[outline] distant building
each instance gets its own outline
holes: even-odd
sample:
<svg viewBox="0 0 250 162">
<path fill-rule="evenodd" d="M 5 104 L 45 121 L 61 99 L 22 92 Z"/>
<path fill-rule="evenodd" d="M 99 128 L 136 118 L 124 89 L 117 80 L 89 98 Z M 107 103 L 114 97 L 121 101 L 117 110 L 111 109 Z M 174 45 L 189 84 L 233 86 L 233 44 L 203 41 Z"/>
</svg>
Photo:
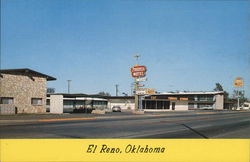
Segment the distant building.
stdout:
<svg viewBox="0 0 250 162">
<path fill-rule="evenodd" d="M 27 113 L 42 113 L 46 112 L 45 104 L 46 102 L 46 82 L 49 81 L 56 80 L 56 78 L 50 76 L 30 69 L 10 69 L 0 70 L 0 114 L 4 114 Z"/>
<path fill-rule="evenodd" d="M 54 113 L 63 113 L 82 112 L 90 112 L 95 109 L 96 110 L 102 110 L 107 109 L 107 98 L 106 100 L 103 96 L 97 95 L 89 95 L 80 93 L 80 94 L 57 93 L 56 93 L 54 94 L 47 94 L 47 100 L 46 104 L 47 112 Z"/>
</svg>

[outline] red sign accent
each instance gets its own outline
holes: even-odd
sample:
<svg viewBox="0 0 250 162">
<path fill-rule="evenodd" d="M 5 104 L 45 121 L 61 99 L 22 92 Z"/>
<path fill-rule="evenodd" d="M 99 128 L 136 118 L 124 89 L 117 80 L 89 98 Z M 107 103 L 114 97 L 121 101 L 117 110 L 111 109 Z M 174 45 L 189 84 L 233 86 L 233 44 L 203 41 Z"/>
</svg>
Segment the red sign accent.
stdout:
<svg viewBox="0 0 250 162">
<path fill-rule="evenodd" d="M 146 72 L 147 68 L 146 70 L 146 66 L 135 66 L 131 68 L 131 72 L 133 73 L 134 72 Z"/>
<path fill-rule="evenodd" d="M 132 72 L 132 77 L 144 77 L 145 76 L 145 72 L 138 71 L 140 72 Z"/>
</svg>

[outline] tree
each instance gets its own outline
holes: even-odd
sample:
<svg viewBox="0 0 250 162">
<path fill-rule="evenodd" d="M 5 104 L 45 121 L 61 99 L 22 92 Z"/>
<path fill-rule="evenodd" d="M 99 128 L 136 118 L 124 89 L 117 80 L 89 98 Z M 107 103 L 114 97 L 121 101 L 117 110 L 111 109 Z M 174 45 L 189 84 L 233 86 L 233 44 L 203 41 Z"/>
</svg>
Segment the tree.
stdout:
<svg viewBox="0 0 250 162">
<path fill-rule="evenodd" d="M 247 101 L 247 99 L 244 95 L 244 91 L 238 90 L 234 90 L 233 93 L 233 98 L 237 99 L 239 96 L 240 103 L 248 102 Z"/>
<path fill-rule="evenodd" d="M 55 88 L 47 88 L 47 93 L 52 93 L 50 94 L 55 93 Z"/>
<path fill-rule="evenodd" d="M 216 88 L 215 86 L 214 91 L 223 91 L 223 88 L 221 84 L 220 83 L 216 83 Z"/>
<path fill-rule="evenodd" d="M 224 91 L 224 100 L 228 100 L 229 98 L 229 93 L 228 92 L 223 90 L 223 86 L 219 83 L 216 83 L 216 88 L 215 86 L 214 91 Z"/>
<path fill-rule="evenodd" d="M 111 96 L 110 93 L 102 91 L 103 92 L 99 92 L 98 95 L 103 96 Z"/>
</svg>

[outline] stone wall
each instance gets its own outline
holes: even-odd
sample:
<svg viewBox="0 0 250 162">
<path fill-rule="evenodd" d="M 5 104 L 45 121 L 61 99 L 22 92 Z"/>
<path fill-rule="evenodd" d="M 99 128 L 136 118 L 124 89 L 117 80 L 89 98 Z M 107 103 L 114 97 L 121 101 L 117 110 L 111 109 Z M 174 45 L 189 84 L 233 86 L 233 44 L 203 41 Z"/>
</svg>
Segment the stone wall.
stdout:
<svg viewBox="0 0 250 162">
<path fill-rule="evenodd" d="M 16 109 L 14 105 L 10 104 L 0 104 L 0 114 L 3 115 L 11 115 L 16 114 Z"/>
<path fill-rule="evenodd" d="M 6 74 L 2 73 L 0 77 L 0 97 L 13 97 L 14 101 L 13 105 L 17 108 L 17 113 L 41 113 L 46 112 L 45 106 L 46 100 L 46 78 L 35 76 L 32 74 L 27 73 L 23 74 Z M 31 98 L 42 98 L 42 104 L 38 105 L 31 104 Z"/>
<path fill-rule="evenodd" d="M 50 95 L 50 113 L 55 113 L 62 114 L 63 112 L 63 95 Z"/>
<path fill-rule="evenodd" d="M 223 105 L 224 107 L 224 95 L 218 94 L 215 96 L 215 109 L 219 110 L 223 110 L 224 109 Z"/>
</svg>

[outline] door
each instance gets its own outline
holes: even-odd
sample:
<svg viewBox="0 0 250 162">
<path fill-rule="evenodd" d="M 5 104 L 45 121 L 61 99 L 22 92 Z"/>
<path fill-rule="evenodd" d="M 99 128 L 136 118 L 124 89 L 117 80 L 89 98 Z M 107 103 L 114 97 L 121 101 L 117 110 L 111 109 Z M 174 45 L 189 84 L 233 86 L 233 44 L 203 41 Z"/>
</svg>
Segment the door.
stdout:
<svg viewBox="0 0 250 162">
<path fill-rule="evenodd" d="M 172 110 L 175 110 L 175 102 L 172 102 Z"/>
</svg>

